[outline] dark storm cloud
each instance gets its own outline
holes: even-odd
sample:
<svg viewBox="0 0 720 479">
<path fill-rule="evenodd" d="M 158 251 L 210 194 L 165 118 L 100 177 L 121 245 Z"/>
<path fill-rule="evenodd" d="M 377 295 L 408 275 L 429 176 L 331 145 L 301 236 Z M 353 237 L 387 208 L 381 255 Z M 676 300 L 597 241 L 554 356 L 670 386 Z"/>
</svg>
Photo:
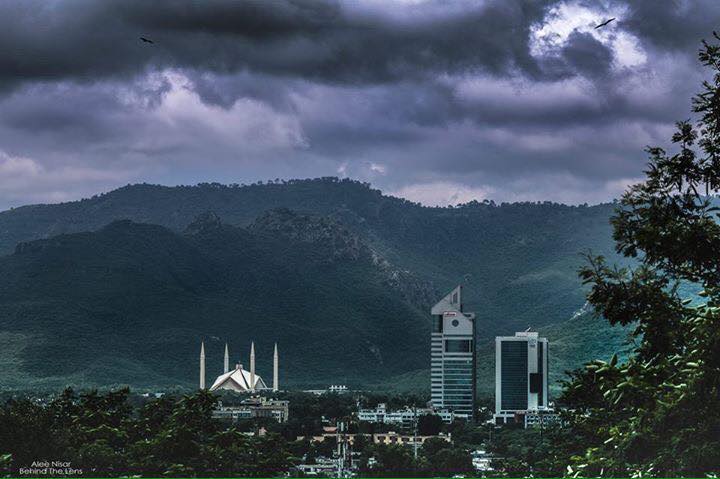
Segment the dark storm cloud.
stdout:
<svg viewBox="0 0 720 479">
<path fill-rule="evenodd" d="M 433 12 L 414 21 L 388 17 L 348 2 L 343 5 L 327 0 L 228 1 L 212 0 L 197 2 L 123 0 L 50 2 L 31 0 L 0 3 L 0 37 L 4 50 L 0 60 L 0 78 L 6 84 L 38 80 L 68 79 L 94 80 L 115 76 L 135 75 L 149 68 L 175 67 L 230 74 L 247 69 L 257 72 L 353 84 L 393 81 L 439 73 L 481 69 L 496 73 L 506 73 L 513 67 L 533 76 L 542 74 L 535 60 L 528 52 L 528 27 L 543 17 L 544 2 L 516 2 L 494 1 L 467 7 L 459 13 Z M 150 37 L 156 44 L 139 43 L 138 36 Z"/>
<path fill-rule="evenodd" d="M 228 75 L 221 75 L 193 70 L 187 73 L 188 79 L 192 81 L 194 91 L 207 103 L 225 108 L 230 108 L 238 98 L 245 97 L 257 99 L 281 111 L 288 111 L 294 108 L 290 95 L 289 80 L 268 75 L 260 75 L 244 72 Z M 295 83 L 293 89 L 302 89 L 302 85 Z"/>
<path fill-rule="evenodd" d="M 456 188 L 464 194 L 448 194 L 448 199 L 490 194 L 495 199 L 550 199 L 562 201 L 601 201 L 617 195 L 628 181 L 641 175 L 645 164 L 644 145 L 666 142 L 674 121 L 689 116 L 690 97 L 705 74 L 695 60 L 700 38 L 708 37 L 720 17 L 720 3 L 679 1 L 659 7 L 656 1 L 456 0 L 447 1 L 319 0 L 172 1 L 168 0 L 13 0 L 0 3 L 0 206 L 73 199 L 137 180 L 173 184 L 204 181 L 249 182 L 267 178 L 347 175 L 366 180 L 387 191 L 405 192 L 416 201 Z M 611 15 L 619 19 L 598 32 L 592 26 Z M 155 44 L 140 43 L 139 36 L 151 38 Z"/>
<path fill-rule="evenodd" d="M 647 45 L 651 45 L 663 50 L 667 49 L 696 52 L 699 48 L 702 39 L 709 39 L 713 30 L 717 30 L 720 24 L 720 19 L 718 15 L 718 2 L 714 0 L 671 0 L 660 2 L 653 0 L 632 0 L 627 3 L 628 11 L 626 17 L 622 19 L 622 28 L 634 33 Z M 625 1 L 617 4 L 625 5 Z"/>
<path fill-rule="evenodd" d="M 613 57 L 611 50 L 605 45 L 596 39 L 589 33 L 582 33 L 575 31 L 569 35 L 566 45 L 562 48 L 562 54 L 570 66 L 576 71 L 583 74 L 592 76 L 603 75 L 609 71 Z"/>
</svg>

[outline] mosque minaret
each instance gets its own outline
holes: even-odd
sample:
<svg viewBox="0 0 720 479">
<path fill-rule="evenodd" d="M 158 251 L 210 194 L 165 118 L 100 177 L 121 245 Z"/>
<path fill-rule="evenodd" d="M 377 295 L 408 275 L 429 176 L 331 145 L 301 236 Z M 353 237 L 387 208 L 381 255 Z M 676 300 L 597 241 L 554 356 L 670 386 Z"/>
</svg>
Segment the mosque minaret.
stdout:
<svg viewBox="0 0 720 479">
<path fill-rule="evenodd" d="M 277 344 L 276 342 L 274 346 L 273 363 L 273 391 L 278 391 L 279 385 L 279 360 Z"/>
<path fill-rule="evenodd" d="M 255 355 L 254 342 L 251 342 L 250 363 L 250 371 L 251 379 L 250 383 L 251 391 L 255 391 L 256 384 Z"/>
<path fill-rule="evenodd" d="M 205 357 L 204 342 L 201 342 L 200 363 L 200 371 L 199 388 L 202 390 L 206 389 L 205 388 Z"/>
<path fill-rule="evenodd" d="M 229 372 L 229 354 L 228 345 L 229 344 L 225 343 L 224 362 L 224 368 L 223 373 L 225 373 Z"/>
</svg>

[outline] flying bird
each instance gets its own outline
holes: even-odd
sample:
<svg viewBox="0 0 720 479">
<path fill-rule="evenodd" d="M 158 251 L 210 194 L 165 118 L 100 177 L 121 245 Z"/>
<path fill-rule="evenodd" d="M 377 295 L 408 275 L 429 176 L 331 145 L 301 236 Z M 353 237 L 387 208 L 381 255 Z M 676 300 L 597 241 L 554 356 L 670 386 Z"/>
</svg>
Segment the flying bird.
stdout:
<svg viewBox="0 0 720 479">
<path fill-rule="evenodd" d="M 595 26 L 595 29 L 598 29 L 603 27 L 607 25 L 616 19 L 617 18 L 613 17 Z"/>
<path fill-rule="evenodd" d="M 154 41 L 151 40 L 144 37 L 139 37 L 140 40 L 145 43 L 154 44 Z"/>
</svg>

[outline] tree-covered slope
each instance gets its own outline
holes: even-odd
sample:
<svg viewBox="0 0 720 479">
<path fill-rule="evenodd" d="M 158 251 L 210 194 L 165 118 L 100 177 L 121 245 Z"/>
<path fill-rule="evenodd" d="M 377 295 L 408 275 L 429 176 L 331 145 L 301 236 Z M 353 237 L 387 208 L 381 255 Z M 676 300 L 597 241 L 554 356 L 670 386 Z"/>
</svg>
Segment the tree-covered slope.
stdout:
<svg viewBox="0 0 720 479">
<path fill-rule="evenodd" d="M 386 275 L 374 263 L 369 251 L 360 243 L 345 247 L 329 236 L 306 241 L 263 230 L 263 225 L 255 225 L 252 232 L 221 224 L 208 216 L 180 235 L 159 226 L 132 223 L 128 221 L 115 222 L 97 232 L 73 234 L 21 244 L 13 255 L 0 259 L 0 327 L 8 343 L 21 343 L 5 361 L 16 366 L 3 375 L 4 387 L 18 387 L 29 384 L 58 385 L 69 379 L 79 384 L 131 384 L 145 387 L 193 384 L 196 380 L 200 339 L 206 340 L 209 378 L 221 372 L 223 344 L 229 341 L 234 359 L 247 363 L 250 341 L 256 341 L 259 373 L 271 374 L 272 344 L 277 341 L 281 350 L 283 380 L 296 384 L 341 380 L 356 384 L 380 374 L 393 374 L 422 367 L 428 319 L 388 284 Z"/>
<path fill-rule="evenodd" d="M 245 352 L 254 338 L 269 360 L 272 341 L 281 342 L 288 380 L 299 383 L 324 382 L 370 383 L 413 374 L 428 367 L 428 307 L 458 282 L 464 284 L 466 309 L 477 312 L 479 344 L 491 344 L 491 338 L 531 327 L 544 328 L 566 322 L 585 302 L 585 292 L 577 277 L 583 250 L 613 256 L 608 220 L 613 205 L 570 206 L 547 203 L 472 203 L 451 208 L 430 208 L 385 195 L 358 182 L 330 178 L 246 186 L 201 185 L 192 187 L 130 186 L 86 200 L 55 205 L 28 206 L 0 213 L 0 251 L 14 253 L 0 259 L 0 345 L 0 365 L 6 365 L 15 384 L 28 383 L 38 377 L 72 378 L 80 382 L 134 382 L 141 378 L 144 384 L 188 384 L 196 379 L 197 341 L 207 338 L 208 355 L 220 364 L 222 343 L 229 337 L 236 353 Z"/>
<path fill-rule="evenodd" d="M 212 211 L 230 225 L 247 226 L 268 209 L 285 207 L 304 214 L 330 216 L 338 220 L 399 269 L 410 271 L 431 282 L 439 293 L 461 282 L 466 284 L 466 302 L 481 312 L 485 326 L 479 329 L 482 336 L 488 337 L 507 329 L 537 327 L 566 319 L 585 302 L 575 271 L 583 262 L 578 253 L 590 249 L 599 254 L 612 254 L 609 219 L 613 205 L 570 206 L 547 203 L 519 203 L 511 204 L 473 203 L 453 208 L 430 208 L 385 195 L 359 182 L 327 178 L 245 186 L 206 185 L 173 187 L 133 185 L 82 201 L 53 205 L 28 206 L 0 213 L 0 251 L 11 252 L 18 242 L 48 237 L 64 233 L 96 230 L 115 220 L 129 219 L 138 222 L 161 225 L 180 233 L 200 214 Z"/>
</svg>

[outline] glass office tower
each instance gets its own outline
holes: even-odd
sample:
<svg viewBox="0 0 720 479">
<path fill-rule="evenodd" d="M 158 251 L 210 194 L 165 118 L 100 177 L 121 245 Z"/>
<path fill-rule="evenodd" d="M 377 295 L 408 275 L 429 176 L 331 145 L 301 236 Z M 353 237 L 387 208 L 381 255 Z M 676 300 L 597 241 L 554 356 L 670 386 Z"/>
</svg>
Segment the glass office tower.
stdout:
<svg viewBox="0 0 720 479">
<path fill-rule="evenodd" d="M 496 337 L 496 376 L 495 421 L 499 424 L 514 421 L 517 414 L 524 414 L 528 411 L 535 411 L 547 409 L 548 405 L 548 347 L 547 339 L 538 337 L 538 332 L 522 332 L 510 337 Z"/>
<path fill-rule="evenodd" d="M 474 420 L 475 407 L 476 373 L 475 350 L 475 313 L 463 313 L 462 298 L 462 287 L 458 286 L 431 309 L 432 319 L 431 346 L 431 398 L 434 408 L 452 410 L 456 416 Z"/>
</svg>

